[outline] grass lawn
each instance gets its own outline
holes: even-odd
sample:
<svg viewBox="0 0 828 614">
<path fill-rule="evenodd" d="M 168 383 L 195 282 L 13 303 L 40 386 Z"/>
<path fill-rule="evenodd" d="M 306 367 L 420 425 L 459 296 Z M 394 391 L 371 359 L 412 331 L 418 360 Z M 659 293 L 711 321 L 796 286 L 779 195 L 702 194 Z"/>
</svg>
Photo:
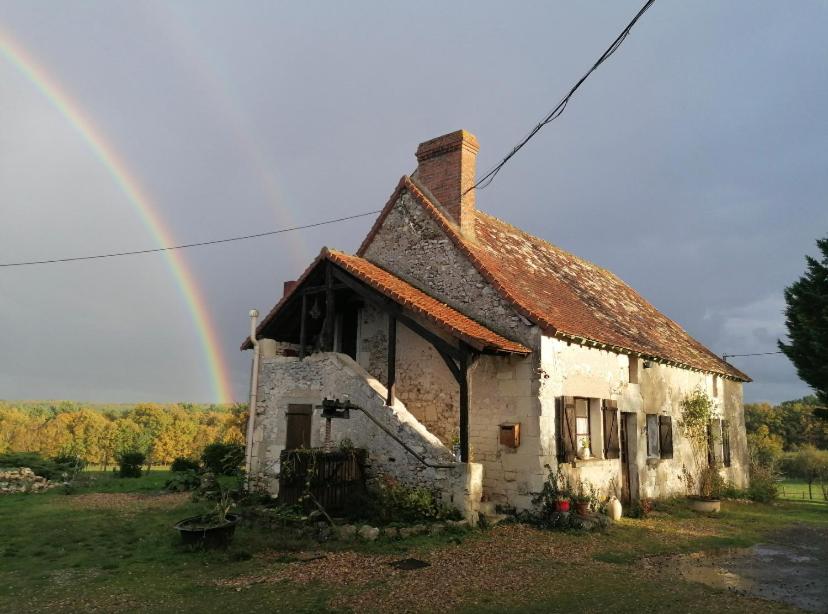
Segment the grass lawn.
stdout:
<svg viewBox="0 0 828 614">
<path fill-rule="evenodd" d="M 0 612 L 138 611 L 171 612 L 274 611 L 278 612 L 359 611 L 606 611 L 685 611 L 701 608 L 723 611 L 795 611 L 786 607 L 684 581 L 665 570 L 656 572 L 645 563 L 650 556 L 749 545 L 795 522 L 828 529 L 828 506 L 788 502 L 771 505 L 725 503 L 720 518 L 699 516 L 678 505 L 666 505 L 652 517 L 643 520 L 623 519 L 604 534 L 579 535 L 541 532 L 522 525 L 510 525 L 483 532 L 417 538 L 403 542 L 381 541 L 372 544 L 324 545 L 297 542 L 280 533 L 241 525 L 231 548 L 225 552 L 189 552 L 179 549 L 173 522 L 203 510 L 184 494 L 159 494 L 167 474 L 159 471 L 139 479 L 121 480 L 104 474 L 92 486 L 69 496 L 57 490 L 37 495 L 0 496 Z M 389 564 L 406 556 L 424 559 L 432 566 L 416 571 L 399 571 Z"/>
<path fill-rule="evenodd" d="M 803 480 L 789 479 L 783 479 L 779 486 L 779 495 L 781 499 L 805 501 L 809 501 L 809 494 L 807 482 Z M 812 484 L 812 493 L 814 502 L 819 502 L 826 503 L 818 480 Z"/>
</svg>

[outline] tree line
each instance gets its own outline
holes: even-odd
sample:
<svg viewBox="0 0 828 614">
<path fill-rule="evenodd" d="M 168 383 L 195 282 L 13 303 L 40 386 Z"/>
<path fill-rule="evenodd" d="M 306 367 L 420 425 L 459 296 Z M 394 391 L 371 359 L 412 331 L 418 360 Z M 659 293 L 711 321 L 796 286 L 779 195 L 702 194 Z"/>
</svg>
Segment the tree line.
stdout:
<svg viewBox="0 0 828 614">
<path fill-rule="evenodd" d="M 197 458 L 207 445 L 215 442 L 243 443 L 247 417 L 247 405 L 202 405 L 186 403 L 167 404 L 145 403 L 133 405 L 103 405 L 75 403 L 70 401 L 24 402 L 0 401 L 0 453 L 33 452 L 47 458 L 66 456 L 79 458 L 88 464 L 99 465 L 105 470 L 124 453 L 139 452 L 144 453 L 148 465 L 165 465 L 180 457 Z"/>
</svg>

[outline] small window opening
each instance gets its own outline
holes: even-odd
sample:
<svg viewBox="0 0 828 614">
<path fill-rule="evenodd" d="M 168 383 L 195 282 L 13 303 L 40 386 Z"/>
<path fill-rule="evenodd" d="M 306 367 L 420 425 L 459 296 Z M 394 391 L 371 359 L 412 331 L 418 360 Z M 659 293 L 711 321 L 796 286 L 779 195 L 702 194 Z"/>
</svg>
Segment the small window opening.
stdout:
<svg viewBox="0 0 828 614">
<path fill-rule="evenodd" d="M 629 356 L 629 384 L 639 384 L 639 359 L 634 356 Z"/>
<path fill-rule="evenodd" d="M 717 397 L 719 393 L 718 390 L 719 389 L 718 380 L 719 379 L 717 375 L 713 375 L 712 384 L 713 397 Z"/>
</svg>

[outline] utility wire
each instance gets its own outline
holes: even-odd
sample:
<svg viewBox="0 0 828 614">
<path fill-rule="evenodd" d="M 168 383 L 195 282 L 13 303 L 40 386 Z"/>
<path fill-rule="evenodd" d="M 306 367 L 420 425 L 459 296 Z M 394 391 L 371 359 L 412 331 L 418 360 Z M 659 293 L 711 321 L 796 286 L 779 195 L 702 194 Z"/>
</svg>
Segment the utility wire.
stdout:
<svg viewBox="0 0 828 614">
<path fill-rule="evenodd" d="M 466 190 L 464 194 L 477 188 L 484 189 L 492 182 L 494 178 L 516 153 L 521 149 L 546 125 L 553 121 L 562 114 L 572 97 L 589 76 L 619 48 L 629 34 L 632 28 L 648 9 L 654 4 L 655 0 L 648 0 L 635 16 L 607 49 L 592 66 L 576 83 L 552 111 L 548 114 L 493 168 L 484 175 L 471 187 Z"/>
<path fill-rule="evenodd" d="M 725 361 L 727 358 L 734 357 L 758 356 L 768 355 L 782 354 L 782 351 L 776 351 L 772 352 L 753 353 L 741 354 L 723 354 L 722 357 Z"/>
<path fill-rule="evenodd" d="M 327 225 L 377 214 L 381 210 L 375 210 L 362 213 L 318 222 L 309 224 L 252 234 L 186 244 L 139 250 L 109 253 L 103 254 L 42 260 L 5 263 L 0 263 L 0 267 L 15 267 L 58 263 L 109 258 L 163 252 L 246 240 L 258 238 Z"/>
</svg>

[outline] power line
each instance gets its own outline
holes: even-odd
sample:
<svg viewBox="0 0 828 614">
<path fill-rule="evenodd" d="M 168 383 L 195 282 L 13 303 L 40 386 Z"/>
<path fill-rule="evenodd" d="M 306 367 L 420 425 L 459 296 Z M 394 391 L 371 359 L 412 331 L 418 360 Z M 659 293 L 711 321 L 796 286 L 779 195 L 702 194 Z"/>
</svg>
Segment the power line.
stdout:
<svg viewBox="0 0 828 614">
<path fill-rule="evenodd" d="M 464 194 L 476 188 L 482 189 L 488 186 L 499 172 L 517 152 L 521 149 L 546 125 L 553 121 L 562 114 L 570 100 L 575 93 L 591 74 L 619 48 L 629 34 L 634 25 L 653 4 L 656 0 L 648 0 L 626 27 L 586 73 L 581 77 L 554 109 L 541 120 L 496 166 L 489 171 L 471 187 L 464 192 Z"/>
<path fill-rule="evenodd" d="M 776 351 L 772 352 L 751 353 L 743 354 L 723 354 L 722 357 L 725 361 L 726 359 L 732 357 L 737 357 L 758 356 L 769 355 L 782 354 L 782 351 Z"/>
<path fill-rule="evenodd" d="M 170 251 L 203 246 L 234 242 L 258 238 L 327 225 L 377 214 L 381 210 L 376 210 L 363 213 L 327 220 L 309 224 L 252 234 L 206 241 L 147 249 L 93 255 L 7 263 L 0 263 L 0 267 L 15 267 L 59 263 L 137 255 Z"/>
</svg>

